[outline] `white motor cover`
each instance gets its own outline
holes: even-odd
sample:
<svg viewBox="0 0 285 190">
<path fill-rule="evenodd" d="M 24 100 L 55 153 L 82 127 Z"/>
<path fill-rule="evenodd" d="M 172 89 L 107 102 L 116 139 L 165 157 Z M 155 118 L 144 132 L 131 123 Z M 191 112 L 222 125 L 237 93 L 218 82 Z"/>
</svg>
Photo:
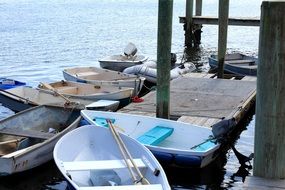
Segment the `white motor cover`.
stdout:
<svg viewBox="0 0 285 190">
<path fill-rule="evenodd" d="M 125 47 L 124 52 L 124 54 L 127 56 L 133 56 L 137 53 L 137 49 L 135 45 L 134 44 L 130 42 L 131 43 L 127 43 L 129 44 Z"/>
</svg>

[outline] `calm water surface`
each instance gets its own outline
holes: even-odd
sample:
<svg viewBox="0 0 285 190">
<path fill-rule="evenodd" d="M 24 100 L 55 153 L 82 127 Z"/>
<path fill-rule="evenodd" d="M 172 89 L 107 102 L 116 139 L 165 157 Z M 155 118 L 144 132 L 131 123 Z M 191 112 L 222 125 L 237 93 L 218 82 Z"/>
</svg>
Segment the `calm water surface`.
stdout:
<svg viewBox="0 0 285 190">
<path fill-rule="evenodd" d="M 139 53 L 147 55 L 151 58 L 156 59 L 157 37 L 157 17 L 158 1 L 148 0 L 103 0 L 99 1 L 87 0 L 43 0 L 39 1 L 33 0 L 0 0 L 0 76 L 26 81 L 30 86 L 35 86 L 40 82 L 50 82 L 63 79 L 62 70 L 69 67 L 80 66 L 99 66 L 98 59 L 108 55 L 121 54 L 127 43 L 132 42 L 137 46 Z M 245 174 L 251 175 L 252 170 L 240 168 L 239 163 L 231 150 L 210 166 L 202 170 L 176 169 L 165 167 L 170 182 L 173 189 L 230 189 L 243 181 Z M 13 189 L 17 190 L 26 189 L 49 189 L 62 190 L 66 189 L 66 183 L 56 168 L 52 161 L 29 172 L 6 178 L 0 178 L 0 190 Z M 231 26 L 228 32 L 228 50 L 241 52 L 257 56 L 259 27 L 239 27 Z M 209 68 L 206 57 L 217 50 L 217 26 L 204 26 L 203 28 L 201 48 L 195 61 L 202 65 L 197 69 L 206 72 Z M 184 46 L 184 33 L 182 25 L 178 21 L 178 17 L 185 14 L 185 1 L 178 0 L 174 1 L 172 47 L 172 52 L 177 53 L 179 59 L 182 58 Z M 261 0 L 241 0 L 230 2 L 230 16 L 242 16 L 259 17 Z M 236 144 L 236 148 L 246 156 L 253 151 L 254 115 L 243 124 L 248 129 L 243 131 Z M 218 0 L 204 0 L 203 15 L 213 16 L 217 15 L 218 5 Z M 4 118 L 14 113 L 0 105 L 0 118 Z"/>
</svg>

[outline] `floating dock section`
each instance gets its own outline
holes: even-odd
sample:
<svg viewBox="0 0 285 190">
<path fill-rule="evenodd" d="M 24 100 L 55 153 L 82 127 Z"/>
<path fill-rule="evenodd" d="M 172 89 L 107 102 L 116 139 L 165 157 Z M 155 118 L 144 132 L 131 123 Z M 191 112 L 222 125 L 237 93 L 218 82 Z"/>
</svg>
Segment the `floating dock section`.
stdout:
<svg viewBox="0 0 285 190">
<path fill-rule="evenodd" d="M 239 80 L 235 80 L 235 76 L 229 79 L 217 79 L 214 74 L 202 73 L 191 73 L 187 75 L 171 81 L 170 96 L 170 119 L 182 121 L 188 123 L 200 125 L 209 127 L 223 119 L 235 118 L 237 122 L 246 114 L 250 107 L 254 105 L 256 94 L 256 77 L 245 77 Z M 141 115 L 156 116 L 156 91 L 152 91 L 143 97 L 144 101 L 140 103 L 132 103 L 125 107 L 119 110 L 119 112 Z"/>
</svg>

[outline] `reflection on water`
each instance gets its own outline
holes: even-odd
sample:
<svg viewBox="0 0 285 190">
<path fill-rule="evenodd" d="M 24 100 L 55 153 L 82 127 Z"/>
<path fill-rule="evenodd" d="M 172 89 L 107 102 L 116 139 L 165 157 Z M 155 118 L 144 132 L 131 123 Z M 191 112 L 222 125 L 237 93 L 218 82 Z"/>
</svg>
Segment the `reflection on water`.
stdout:
<svg viewBox="0 0 285 190">
<path fill-rule="evenodd" d="M 0 189 L 3 190 L 31 190 L 48 189 L 65 190 L 67 187 L 67 183 L 64 179 L 63 177 L 57 169 L 55 164 L 54 161 L 49 162 L 29 171 L 13 175 L 13 176 L 4 177 L 0 178 Z"/>
</svg>

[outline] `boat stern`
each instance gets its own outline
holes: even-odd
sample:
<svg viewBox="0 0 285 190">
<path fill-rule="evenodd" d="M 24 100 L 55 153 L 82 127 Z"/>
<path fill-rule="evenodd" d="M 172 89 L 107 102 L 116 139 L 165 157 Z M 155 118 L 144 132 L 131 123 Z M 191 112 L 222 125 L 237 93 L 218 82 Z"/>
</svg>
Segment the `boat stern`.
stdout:
<svg viewBox="0 0 285 190">
<path fill-rule="evenodd" d="M 15 166 L 14 167 L 14 162 L 12 158 L 8 158 L 2 157 L 0 159 L 0 176 L 7 176 L 12 174 L 14 170 Z"/>
</svg>

